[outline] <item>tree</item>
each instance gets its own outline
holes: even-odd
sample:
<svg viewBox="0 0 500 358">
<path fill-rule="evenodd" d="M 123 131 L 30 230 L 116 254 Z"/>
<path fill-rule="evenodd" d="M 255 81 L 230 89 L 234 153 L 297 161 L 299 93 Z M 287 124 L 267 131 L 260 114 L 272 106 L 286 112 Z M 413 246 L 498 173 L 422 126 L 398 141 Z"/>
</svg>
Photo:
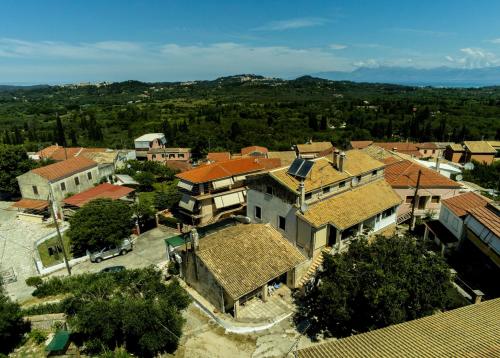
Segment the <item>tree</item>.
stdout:
<svg viewBox="0 0 500 358">
<path fill-rule="evenodd" d="M 154 203 L 156 209 L 159 210 L 170 209 L 178 203 L 181 197 L 181 195 L 174 184 L 169 186 L 165 191 L 158 192 L 155 194 Z"/>
<path fill-rule="evenodd" d="M 57 115 L 56 122 L 56 139 L 55 137 L 56 143 L 57 143 L 62 146 L 66 146 L 67 144 L 65 135 L 64 130 L 64 128 L 62 124 L 61 118 Z"/>
<path fill-rule="evenodd" d="M 25 333 L 29 332 L 30 328 L 30 323 L 24 320 L 20 306 L 16 303 L 11 301 L 4 293 L 0 287 L 0 354 L 8 354 L 21 342 Z"/>
<path fill-rule="evenodd" d="M 235 139 L 242 134 L 242 131 L 240 126 L 238 122 L 232 122 L 230 130 L 230 135 L 233 140 Z"/>
<path fill-rule="evenodd" d="M 155 182 L 155 175 L 150 172 L 138 172 L 138 173 L 134 175 L 134 179 L 139 183 L 139 190 L 142 191 L 152 191 L 153 189 L 153 185 Z"/>
<path fill-rule="evenodd" d="M 4 192 L 14 196 L 20 194 L 16 177 L 36 167 L 36 164 L 33 160 L 29 159 L 23 148 L 19 146 L 0 145 L 0 192 Z"/>
<path fill-rule="evenodd" d="M 388 237 L 378 236 L 369 244 L 367 238 L 358 239 L 352 242 L 347 252 L 335 255 L 325 255 L 324 270 L 317 275 L 318 283 L 305 297 L 299 318 L 307 318 L 312 322 L 310 333 L 315 334 L 322 332 L 328 335 L 347 336 L 355 332 L 362 332 L 422 317 L 451 306 L 452 299 L 455 292 L 450 280 L 449 268 L 441 256 L 427 251 L 422 242 L 410 237 Z"/>
<path fill-rule="evenodd" d="M 76 256 L 84 255 L 87 250 L 92 251 L 99 250 L 106 246 L 113 245 L 119 245 L 122 241 L 130 235 L 130 231 L 133 225 L 132 214 L 132 210 L 125 202 L 117 200 L 113 201 L 109 199 L 96 199 L 86 204 L 74 214 L 70 221 L 70 228 L 67 233 L 70 240 L 71 248 L 72 253 Z"/>
</svg>

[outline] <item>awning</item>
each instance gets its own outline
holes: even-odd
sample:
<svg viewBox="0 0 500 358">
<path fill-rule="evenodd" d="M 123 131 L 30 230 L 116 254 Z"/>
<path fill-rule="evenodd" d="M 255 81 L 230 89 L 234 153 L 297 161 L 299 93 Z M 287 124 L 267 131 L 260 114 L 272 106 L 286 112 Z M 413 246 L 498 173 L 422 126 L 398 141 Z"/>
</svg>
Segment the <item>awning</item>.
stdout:
<svg viewBox="0 0 500 358">
<path fill-rule="evenodd" d="M 233 193 L 221 196 L 215 197 L 214 200 L 216 208 L 218 209 L 235 205 L 245 202 L 245 200 L 244 196 L 242 192 L 236 192 L 238 193 Z"/>
<path fill-rule="evenodd" d="M 170 237 L 166 239 L 165 240 L 165 244 L 168 246 L 166 247 L 171 246 L 174 248 L 185 244 L 186 242 L 185 234 L 180 234 L 182 235 L 178 235 Z"/>
<path fill-rule="evenodd" d="M 233 180 L 232 178 L 229 178 L 225 179 L 214 181 L 212 183 L 214 189 L 216 189 L 228 187 L 233 184 Z"/>
<path fill-rule="evenodd" d="M 181 200 L 179 201 L 179 205 L 180 207 L 192 212 L 194 208 L 195 202 L 195 201 L 193 198 L 186 194 L 183 194 Z"/>
<path fill-rule="evenodd" d="M 51 341 L 47 346 L 45 349 L 48 352 L 64 352 L 67 348 L 69 341 L 70 334 L 68 331 L 62 330 L 57 332 L 56 333 Z"/>
<path fill-rule="evenodd" d="M 22 209 L 43 210 L 47 208 L 49 203 L 45 200 L 27 199 L 22 199 L 12 205 L 12 207 L 14 207 Z"/>
<path fill-rule="evenodd" d="M 185 181 L 180 180 L 177 185 L 179 187 L 187 190 L 190 191 L 193 189 L 193 184 L 189 183 Z"/>
</svg>

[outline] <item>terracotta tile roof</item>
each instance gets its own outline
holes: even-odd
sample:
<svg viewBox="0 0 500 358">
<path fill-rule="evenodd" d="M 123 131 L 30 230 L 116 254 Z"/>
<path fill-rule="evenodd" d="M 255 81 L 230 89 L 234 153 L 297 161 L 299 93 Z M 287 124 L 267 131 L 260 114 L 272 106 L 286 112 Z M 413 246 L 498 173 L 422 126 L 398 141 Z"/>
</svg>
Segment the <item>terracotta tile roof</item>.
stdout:
<svg viewBox="0 0 500 358">
<path fill-rule="evenodd" d="M 170 161 L 165 161 L 165 165 L 169 168 L 173 170 L 181 172 L 185 172 L 194 168 L 192 166 L 188 161 L 176 160 Z"/>
<path fill-rule="evenodd" d="M 233 299 L 237 299 L 246 294 L 260 287 L 275 278 L 287 272 L 307 259 L 286 239 L 275 229 L 268 224 L 251 224 L 245 225 L 241 224 L 224 229 L 200 239 L 200 247 L 197 254 L 218 282 Z"/>
<path fill-rule="evenodd" d="M 374 145 L 386 149 L 386 150 L 399 152 L 417 157 L 421 157 L 421 154 L 417 147 L 414 143 L 408 142 L 375 142 Z"/>
<path fill-rule="evenodd" d="M 438 149 L 438 146 L 433 142 L 425 142 L 423 143 L 416 143 L 417 148 L 422 149 Z"/>
<path fill-rule="evenodd" d="M 310 142 L 312 143 L 301 144 L 297 144 L 296 146 L 299 153 L 309 153 L 322 152 L 330 149 L 334 146 L 329 142 Z"/>
<path fill-rule="evenodd" d="M 12 207 L 14 207 L 24 209 L 42 210 L 48 207 L 48 201 L 44 200 L 28 199 L 21 199 L 13 204 Z"/>
<path fill-rule="evenodd" d="M 106 152 L 107 148 L 94 148 L 72 147 L 65 147 L 57 145 L 52 145 L 45 148 L 36 153 L 41 158 L 47 159 L 51 159 L 56 161 L 60 161 L 68 159 L 87 153 L 102 152 Z"/>
<path fill-rule="evenodd" d="M 297 215 L 316 227 L 320 227 L 329 223 L 341 230 L 346 229 L 401 203 L 403 199 L 383 180 L 377 180 L 377 181 L 360 186 L 343 193 L 336 195 L 314 204 L 312 204 L 304 214 L 298 213 Z"/>
<path fill-rule="evenodd" d="M 354 358 L 377 357 L 397 358 L 404 357 L 498 357 L 500 353 L 500 343 L 499 339 L 500 325 L 500 298 L 490 300 L 422 318 L 325 343 L 317 344 L 298 350 L 298 358 Z"/>
<path fill-rule="evenodd" d="M 490 153 L 494 154 L 496 153 L 496 149 L 491 146 L 488 142 L 484 141 L 464 141 L 464 144 L 468 151 L 472 153 Z"/>
<path fill-rule="evenodd" d="M 104 183 L 97 186 L 77 194 L 65 199 L 63 203 L 74 206 L 81 207 L 90 201 L 100 198 L 108 198 L 114 200 L 116 200 L 126 196 L 135 190 L 124 186 L 113 185 L 108 183 Z"/>
<path fill-rule="evenodd" d="M 280 166 L 279 159 L 254 158 L 250 157 L 245 157 L 200 166 L 196 168 L 176 175 L 179 178 L 192 183 L 203 183 L 232 176 L 239 175 L 275 168 Z"/>
<path fill-rule="evenodd" d="M 461 188 L 460 184 L 440 174 L 433 170 L 429 169 L 409 160 L 402 160 L 397 162 L 389 161 L 393 162 L 385 161 L 388 164 L 385 169 L 384 174 L 387 181 L 391 186 L 399 188 L 414 188 L 416 185 L 419 169 L 422 173 L 420 183 L 420 187 L 427 188 Z"/>
<path fill-rule="evenodd" d="M 365 148 L 369 146 L 374 142 L 370 140 L 366 140 L 364 141 L 351 141 L 350 144 L 353 149 L 361 149 Z"/>
<path fill-rule="evenodd" d="M 87 169 L 89 169 L 97 166 L 97 163 L 95 161 L 88 159 L 84 157 L 74 157 L 67 160 L 62 161 L 42 167 L 31 170 L 31 172 L 37 174 L 42 177 L 50 181 L 64 178 Z"/>
<path fill-rule="evenodd" d="M 468 210 L 486 206 L 491 200 L 487 198 L 472 192 L 468 192 L 454 197 L 442 200 L 442 204 L 446 206 L 452 212 L 459 217 L 466 215 Z"/>
<path fill-rule="evenodd" d="M 500 216 L 498 211 L 493 208 L 489 206 L 483 207 L 477 207 L 471 210 L 468 210 L 468 213 L 478 220 L 482 225 L 486 227 L 498 237 L 500 238 Z"/>
<path fill-rule="evenodd" d="M 460 144 L 456 143 L 452 143 L 447 146 L 448 147 L 453 151 L 458 152 L 463 152 L 464 150 L 463 146 Z"/>
<path fill-rule="evenodd" d="M 296 160 L 296 155 L 295 151 L 273 151 L 267 153 L 267 157 L 271 159 L 276 158 L 281 160 L 281 165 L 285 166 L 289 166 L 293 161 L 295 158 Z"/>
<path fill-rule="evenodd" d="M 346 158 L 344 166 L 345 171 L 353 176 L 355 176 L 378 169 L 382 168 L 386 165 L 384 163 L 374 159 L 370 156 L 362 151 L 358 150 L 350 150 L 345 153 L 346 154 Z"/>
<path fill-rule="evenodd" d="M 264 153 L 262 154 L 268 153 L 268 149 L 266 147 L 258 146 L 250 146 L 241 149 L 241 155 L 248 155 L 254 152 L 255 152 Z"/>
<path fill-rule="evenodd" d="M 207 158 L 209 161 L 216 162 L 226 161 L 231 159 L 231 155 L 230 152 L 211 152 L 207 154 Z"/>
<path fill-rule="evenodd" d="M 350 177 L 346 172 L 340 172 L 334 169 L 330 161 L 326 158 L 323 157 L 312 160 L 313 164 L 309 175 L 304 181 L 305 191 L 309 192 L 320 188 L 346 179 Z M 269 172 L 269 175 L 292 191 L 297 192 L 300 181 L 295 177 L 287 173 L 289 167 L 286 167 Z"/>
</svg>

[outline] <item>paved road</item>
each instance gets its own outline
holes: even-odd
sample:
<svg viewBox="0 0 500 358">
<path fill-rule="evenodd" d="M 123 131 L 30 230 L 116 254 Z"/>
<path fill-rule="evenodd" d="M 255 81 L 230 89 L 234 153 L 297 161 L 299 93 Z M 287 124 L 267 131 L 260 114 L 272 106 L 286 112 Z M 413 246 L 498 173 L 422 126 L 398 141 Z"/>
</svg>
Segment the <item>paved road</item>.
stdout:
<svg viewBox="0 0 500 358">
<path fill-rule="evenodd" d="M 100 263 L 92 263 L 88 261 L 75 265 L 72 269 L 72 274 L 79 274 L 89 272 L 98 272 L 104 268 L 111 266 L 122 265 L 129 269 L 134 268 L 138 268 L 157 264 L 166 260 L 166 247 L 164 241 L 165 238 L 178 234 L 174 229 L 164 228 L 155 228 L 140 235 L 135 241 L 133 250 L 124 256 L 118 256 L 105 260 Z M 66 274 L 65 269 L 53 274 L 57 275 Z"/>
</svg>

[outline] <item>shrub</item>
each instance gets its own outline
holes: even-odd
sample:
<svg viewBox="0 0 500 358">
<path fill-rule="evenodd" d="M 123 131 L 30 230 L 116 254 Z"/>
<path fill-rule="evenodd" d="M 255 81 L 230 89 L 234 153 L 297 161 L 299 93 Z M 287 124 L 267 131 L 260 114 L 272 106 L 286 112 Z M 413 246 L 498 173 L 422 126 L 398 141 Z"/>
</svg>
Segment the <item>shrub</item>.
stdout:
<svg viewBox="0 0 500 358">
<path fill-rule="evenodd" d="M 39 345 L 46 341 L 47 337 L 47 333 L 44 332 L 38 329 L 33 329 L 29 334 L 29 338 Z"/>
<path fill-rule="evenodd" d="M 46 304 L 41 304 L 29 307 L 30 308 L 23 309 L 23 314 L 24 316 L 35 315 L 45 314 L 60 313 L 64 312 L 64 310 L 61 303 L 48 303 Z"/>
<path fill-rule="evenodd" d="M 169 226 L 167 227 L 177 228 L 177 224 L 181 222 L 177 219 L 173 217 L 166 217 L 162 215 L 159 215 L 159 223 L 162 225 Z"/>
<path fill-rule="evenodd" d="M 31 287 L 38 287 L 43 284 L 43 281 L 41 277 L 39 276 L 32 276 L 34 277 L 30 277 L 25 280 L 26 284 L 27 285 Z"/>
<path fill-rule="evenodd" d="M 173 275 L 178 275 L 180 271 L 179 268 L 179 264 L 177 262 L 171 261 L 170 261 L 168 265 L 168 273 L 169 273 Z"/>
</svg>

